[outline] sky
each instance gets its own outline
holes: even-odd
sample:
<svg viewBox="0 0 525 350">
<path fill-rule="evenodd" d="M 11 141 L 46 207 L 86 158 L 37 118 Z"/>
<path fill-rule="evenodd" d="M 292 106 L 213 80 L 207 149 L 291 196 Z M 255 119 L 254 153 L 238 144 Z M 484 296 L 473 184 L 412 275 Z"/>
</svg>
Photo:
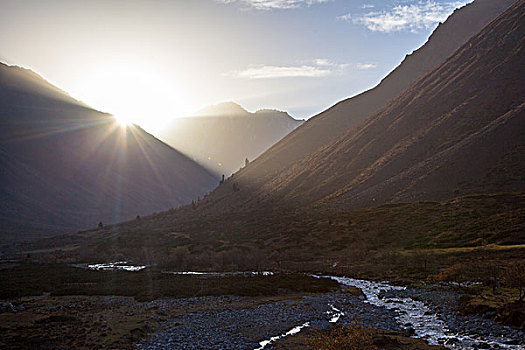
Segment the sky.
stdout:
<svg viewBox="0 0 525 350">
<path fill-rule="evenodd" d="M 158 132 L 172 118 L 188 115 L 206 106 L 226 101 L 235 101 L 250 111 L 266 108 L 288 111 L 296 119 L 308 119 L 339 101 L 371 88 L 400 63 L 405 56 L 422 45 L 440 21 L 444 21 L 453 10 L 466 4 L 470 0 L 89 0 L 0 0 L 0 61 L 32 69 L 74 97 L 101 111 L 108 112 L 123 120 L 136 123 L 153 133 Z"/>
</svg>

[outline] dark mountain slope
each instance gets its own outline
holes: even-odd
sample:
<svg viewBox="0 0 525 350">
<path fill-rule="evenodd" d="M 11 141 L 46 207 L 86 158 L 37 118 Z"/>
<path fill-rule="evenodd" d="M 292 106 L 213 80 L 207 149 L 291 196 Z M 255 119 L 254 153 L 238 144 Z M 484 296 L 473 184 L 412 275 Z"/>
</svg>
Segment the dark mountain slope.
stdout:
<svg viewBox="0 0 525 350">
<path fill-rule="evenodd" d="M 270 179 L 277 173 L 323 146 L 328 144 L 344 134 L 349 129 L 356 126 L 372 113 L 376 112 L 387 103 L 402 92 L 418 79 L 441 63 L 457 49 L 512 4 L 514 0 L 495 1 L 491 0 L 476 0 L 453 13 L 444 23 L 438 26 L 425 45 L 406 57 L 398 67 L 382 80 L 378 86 L 357 96 L 342 101 L 325 111 L 310 119 L 266 152 L 244 172 L 240 175 L 246 181 L 261 184 Z"/>
<path fill-rule="evenodd" d="M 423 199 L 442 200 L 463 193 L 504 191 L 508 192 L 525 190 L 525 169 L 523 156 L 525 148 L 525 57 L 524 53 L 525 27 L 525 1 L 519 1 L 473 38 L 441 65 L 421 79 L 379 112 L 368 119 L 365 123 L 281 174 L 273 181 L 259 189 L 260 193 L 277 199 L 305 204 L 321 200 L 336 206 L 366 206 L 388 202 L 419 200 Z"/>
<path fill-rule="evenodd" d="M 116 225 L 44 240 L 33 246 L 37 258 L 67 261 L 109 261 L 123 257 L 147 263 L 157 263 L 169 270 L 179 271 L 220 270 L 276 270 L 319 271 L 371 278 L 409 276 L 416 273 L 419 278 L 464 266 L 482 274 L 490 268 L 523 261 L 524 221 L 524 98 L 523 35 L 525 0 L 520 0 L 441 65 L 425 76 L 359 127 L 295 165 L 264 186 L 254 186 L 240 177 L 251 165 L 236 174 L 195 206 L 187 206 Z M 456 197 L 459 193 L 459 198 L 445 201 L 415 201 L 407 203 L 379 204 L 391 201 Z M 486 193 L 462 196 L 465 192 L 517 191 L 522 193 Z M 233 191 L 233 184 L 237 184 L 239 191 Z M 344 210 L 356 206 L 370 207 Z"/>
<path fill-rule="evenodd" d="M 270 110 L 261 110 L 251 114 L 235 103 L 222 103 L 202 110 L 191 117 L 175 119 L 170 125 L 161 132 L 160 138 L 175 148 L 179 150 L 202 165 L 218 174 L 224 174 L 228 176 L 243 166 L 246 158 L 253 160 L 291 131 L 300 125 L 302 121 L 295 120 L 285 112 Z"/>
<path fill-rule="evenodd" d="M 1 236 L 4 241 L 22 239 L 43 233 L 50 234 L 96 226 L 98 222 L 111 223 L 185 204 L 212 189 L 217 184 L 217 178 L 189 159 L 136 126 L 123 128 L 110 116 L 96 111 L 78 102 L 34 73 L 24 69 L 0 64 L 0 218 Z"/>
</svg>

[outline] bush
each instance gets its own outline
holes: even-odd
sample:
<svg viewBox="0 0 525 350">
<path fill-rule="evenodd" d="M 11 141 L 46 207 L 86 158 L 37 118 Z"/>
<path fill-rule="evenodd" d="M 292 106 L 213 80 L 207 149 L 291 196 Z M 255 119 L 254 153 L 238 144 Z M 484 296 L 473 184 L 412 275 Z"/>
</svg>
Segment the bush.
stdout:
<svg viewBox="0 0 525 350">
<path fill-rule="evenodd" d="M 335 325 L 327 331 L 321 331 L 315 334 L 311 340 L 310 348 L 314 349 L 331 350 L 372 350 L 378 348 L 373 344 L 373 340 L 370 331 L 357 322 L 353 322 L 350 326 Z"/>
<path fill-rule="evenodd" d="M 517 288 L 519 292 L 519 296 L 518 300 L 523 301 L 525 297 L 525 264 L 522 262 L 515 262 L 508 266 L 505 270 L 504 276 L 506 285 L 512 287 Z"/>
</svg>

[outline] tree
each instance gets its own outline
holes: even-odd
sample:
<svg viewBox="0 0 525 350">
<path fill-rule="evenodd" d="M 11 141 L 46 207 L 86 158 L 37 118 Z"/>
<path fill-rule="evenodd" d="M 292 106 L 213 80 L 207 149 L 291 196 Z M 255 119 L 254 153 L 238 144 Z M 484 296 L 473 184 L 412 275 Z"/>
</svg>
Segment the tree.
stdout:
<svg viewBox="0 0 525 350">
<path fill-rule="evenodd" d="M 234 182 L 233 185 L 233 191 L 236 192 L 240 191 L 240 190 L 239 186 L 237 182 Z"/>
<path fill-rule="evenodd" d="M 525 264 L 519 262 L 515 262 L 506 268 L 504 276 L 507 285 L 511 287 L 517 288 L 519 291 L 519 301 L 523 301 L 525 297 Z"/>
<path fill-rule="evenodd" d="M 98 228 L 103 228 L 103 224 L 101 220 L 98 224 Z"/>
<path fill-rule="evenodd" d="M 248 166 L 250 162 L 248 158 L 245 158 L 245 167 L 247 167 Z"/>
</svg>

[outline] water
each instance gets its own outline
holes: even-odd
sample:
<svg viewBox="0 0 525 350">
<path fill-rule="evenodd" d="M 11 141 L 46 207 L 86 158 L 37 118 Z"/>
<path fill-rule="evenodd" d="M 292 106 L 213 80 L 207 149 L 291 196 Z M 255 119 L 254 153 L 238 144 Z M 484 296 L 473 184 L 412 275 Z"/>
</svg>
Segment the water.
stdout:
<svg viewBox="0 0 525 350">
<path fill-rule="evenodd" d="M 282 338 L 299 333 L 303 328 L 308 327 L 309 327 L 310 324 L 311 323 L 307 322 L 303 324 L 293 328 L 287 332 L 281 335 L 272 337 L 270 339 L 262 341 L 258 344 L 261 346 L 253 350 L 261 350 L 265 348 L 268 345 Z"/>
<path fill-rule="evenodd" d="M 107 271 L 116 270 L 136 272 L 146 268 L 148 265 L 132 265 L 127 261 L 116 261 L 118 262 L 102 263 L 95 264 L 79 265 L 72 265 L 75 267 L 93 270 L 102 271 Z"/>
<path fill-rule="evenodd" d="M 505 343 L 512 340 L 503 336 L 498 336 L 500 337 L 466 333 L 464 334 L 452 332 L 441 318 L 422 302 L 408 297 L 383 297 L 382 294 L 392 291 L 400 291 L 406 289 L 406 287 L 394 286 L 384 282 L 378 282 L 354 279 L 345 277 L 337 277 L 329 276 L 343 285 L 356 287 L 362 290 L 366 297 L 365 302 L 380 307 L 396 311 L 397 314 L 396 319 L 398 323 L 414 330 L 415 337 L 422 338 L 430 343 L 435 345 L 439 344 L 451 349 L 475 349 L 482 348 L 525 349 L 525 345 L 511 345 Z"/>
<path fill-rule="evenodd" d="M 327 313 L 330 317 L 329 323 L 336 323 L 341 317 L 345 315 L 346 314 L 342 311 L 336 308 L 333 304 L 329 304 L 329 306 L 331 309 L 327 311 Z"/>
<path fill-rule="evenodd" d="M 253 350 L 261 350 L 270 344 L 276 341 L 285 337 L 299 333 L 303 329 L 310 326 L 310 322 L 306 322 L 302 324 L 293 328 L 285 333 L 277 336 L 274 336 L 269 339 L 259 342 L 259 347 Z M 326 312 L 329 318 L 328 322 L 332 323 L 336 323 L 340 318 L 340 317 L 344 316 L 344 312 L 335 307 L 332 303 L 328 303 L 329 308 Z"/>
<path fill-rule="evenodd" d="M 270 276 L 275 274 L 271 271 L 243 271 L 221 272 L 209 272 L 187 271 L 163 271 L 163 273 L 173 274 L 178 275 L 188 275 L 211 276 L 232 276 L 236 275 L 251 276 Z"/>
</svg>

